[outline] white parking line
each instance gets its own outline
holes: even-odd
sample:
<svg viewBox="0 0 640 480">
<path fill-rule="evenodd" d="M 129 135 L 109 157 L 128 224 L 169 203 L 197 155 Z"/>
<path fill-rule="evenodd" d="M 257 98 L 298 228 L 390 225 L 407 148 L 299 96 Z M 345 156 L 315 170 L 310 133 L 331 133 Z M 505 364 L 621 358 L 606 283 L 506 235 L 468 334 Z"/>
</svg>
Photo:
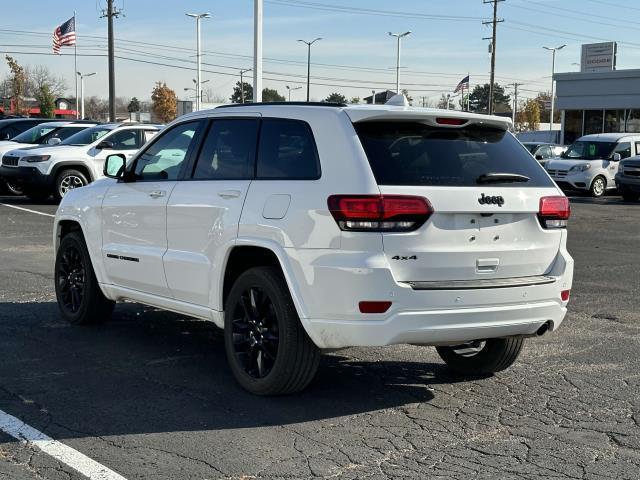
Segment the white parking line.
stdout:
<svg viewBox="0 0 640 480">
<path fill-rule="evenodd" d="M 0 205 L 7 207 L 16 209 L 32 213 L 50 217 L 55 217 L 55 215 L 42 212 L 26 208 L 13 205 L 6 204 L 4 203 L 0 203 Z"/>
<path fill-rule="evenodd" d="M 81 474 L 92 480 L 126 480 L 125 478 L 81 453 L 68 446 L 49 437 L 43 433 L 26 424 L 17 418 L 0 410 L 0 429 L 9 435 L 27 444 L 35 446 L 47 454 L 77 471 Z"/>
</svg>

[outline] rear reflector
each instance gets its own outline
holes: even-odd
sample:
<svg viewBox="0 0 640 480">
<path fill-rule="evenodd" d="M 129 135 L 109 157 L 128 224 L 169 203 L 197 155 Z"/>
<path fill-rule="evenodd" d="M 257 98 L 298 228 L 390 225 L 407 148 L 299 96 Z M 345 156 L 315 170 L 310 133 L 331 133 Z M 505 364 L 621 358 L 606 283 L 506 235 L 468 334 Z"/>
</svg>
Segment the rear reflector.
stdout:
<svg viewBox="0 0 640 480">
<path fill-rule="evenodd" d="M 426 198 L 417 196 L 399 195 L 333 195 L 328 198 L 328 208 L 341 229 L 347 231 L 410 231 L 418 228 L 425 223 L 433 211 L 432 207 Z"/>
<path fill-rule="evenodd" d="M 437 117 L 436 119 L 436 123 L 443 125 L 449 125 L 460 126 L 465 124 L 469 121 L 467 119 L 451 118 L 441 117 Z"/>
<path fill-rule="evenodd" d="M 385 313 L 391 306 L 393 302 L 387 301 L 360 301 L 359 304 L 359 309 L 361 313 L 370 314 L 374 314 Z"/>
<path fill-rule="evenodd" d="M 570 297 L 570 290 L 563 290 L 565 291 L 561 291 L 561 300 L 564 301 L 568 301 Z"/>
<path fill-rule="evenodd" d="M 570 215 L 570 206 L 568 198 L 564 196 L 550 196 L 540 198 L 538 216 L 543 227 L 548 229 L 565 228 Z"/>
</svg>

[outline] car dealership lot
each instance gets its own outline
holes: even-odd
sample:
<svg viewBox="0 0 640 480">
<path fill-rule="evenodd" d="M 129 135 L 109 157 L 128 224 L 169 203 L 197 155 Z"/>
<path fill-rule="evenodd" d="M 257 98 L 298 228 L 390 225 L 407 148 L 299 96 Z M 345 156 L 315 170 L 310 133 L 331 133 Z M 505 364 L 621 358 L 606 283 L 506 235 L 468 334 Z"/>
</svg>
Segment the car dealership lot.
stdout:
<svg viewBox="0 0 640 480">
<path fill-rule="evenodd" d="M 236 385 L 226 365 L 222 334 L 213 325 L 131 304 L 117 306 L 113 321 L 98 327 L 71 327 L 59 319 L 53 293 L 51 227 L 56 205 L 31 203 L 21 199 L 0 197 L 0 202 L 32 211 L 0 205 L 0 409 L 127 478 L 392 478 L 637 478 L 640 470 L 640 260 L 640 204 L 627 204 L 615 195 L 599 199 L 572 197 L 573 216 L 569 228 L 569 248 L 577 263 L 568 317 L 558 332 L 528 342 L 518 363 L 508 371 L 483 379 L 452 378 L 433 349 L 408 346 L 343 350 L 324 357 L 316 380 L 303 394 L 278 398 L 251 397 Z M 0 478 L 82 478 L 68 466 L 0 432 Z"/>
</svg>

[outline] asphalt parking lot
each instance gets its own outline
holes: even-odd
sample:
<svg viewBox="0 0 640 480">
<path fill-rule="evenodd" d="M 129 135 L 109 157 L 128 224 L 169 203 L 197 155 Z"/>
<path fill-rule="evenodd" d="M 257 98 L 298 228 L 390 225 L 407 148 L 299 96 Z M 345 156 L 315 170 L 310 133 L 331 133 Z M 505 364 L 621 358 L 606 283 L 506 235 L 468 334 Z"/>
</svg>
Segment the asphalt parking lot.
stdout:
<svg viewBox="0 0 640 480">
<path fill-rule="evenodd" d="M 313 385 L 301 395 L 279 398 L 258 398 L 245 393 L 234 383 L 225 361 L 222 335 L 213 325 L 131 304 L 117 306 L 112 322 L 96 327 L 71 327 L 59 319 L 53 293 L 51 233 L 52 217 L 0 205 L 0 409 L 128 479 L 309 478 L 550 479 L 640 479 L 640 204 L 627 204 L 614 195 L 603 199 L 573 198 L 569 248 L 577 263 L 569 313 L 560 331 L 528 342 L 520 361 L 507 372 L 481 379 L 452 378 L 433 349 L 408 346 L 345 350 L 325 356 Z M 0 431 L 0 479 L 73 479 L 85 477 L 37 449 L 19 442 Z M 0 202 L 52 215 L 57 206 L 35 204 L 16 198 L 0 197 Z"/>
</svg>

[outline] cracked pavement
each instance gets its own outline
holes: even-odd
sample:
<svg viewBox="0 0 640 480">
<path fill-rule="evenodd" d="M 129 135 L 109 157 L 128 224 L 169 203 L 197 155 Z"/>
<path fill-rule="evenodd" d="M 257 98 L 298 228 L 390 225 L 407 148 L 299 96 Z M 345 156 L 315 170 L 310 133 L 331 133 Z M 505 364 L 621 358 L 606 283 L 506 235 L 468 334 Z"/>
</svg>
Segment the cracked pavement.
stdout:
<svg viewBox="0 0 640 480">
<path fill-rule="evenodd" d="M 255 398 L 236 386 L 225 362 L 222 334 L 213 325 L 134 304 L 118 305 L 111 323 L 95 327 L 71 327 L 59 318 L 53 295 L 51 236 L 52 219 L 0 206 L 0 409 L 130 479 L 366 478 L 493 479 L 640 479 L 640 310 L 640 204 L 626 204 L 614 196 L 599 200 L 573 198 L 568 247 L 577 262 L 569 314 L 559 331 L 527 342 L 519 361 L 509 370 L 484 378 L 466 379 L 450 375 L 433 348 L 406 346 L 349 349 L 325 355 L 315 381 L 303 394 L 279 398 Z M 76 479 L 84 477 L 50 457 L 0 432 L 0 479 Z M 55 205 L 39 205 L 5 197 L 0 200 L 53 214 Z"/>
</svg>

